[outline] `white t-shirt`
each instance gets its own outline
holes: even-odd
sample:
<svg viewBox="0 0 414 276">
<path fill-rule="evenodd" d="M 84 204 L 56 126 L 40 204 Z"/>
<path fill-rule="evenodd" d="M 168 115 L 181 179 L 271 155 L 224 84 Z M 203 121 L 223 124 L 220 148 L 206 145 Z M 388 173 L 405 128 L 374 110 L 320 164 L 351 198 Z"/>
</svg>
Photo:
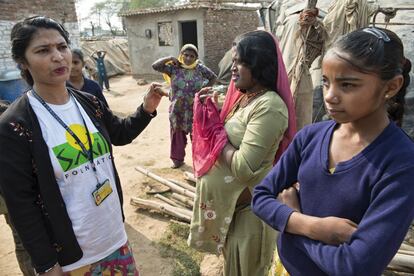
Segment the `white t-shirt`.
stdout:
<svg viewBox="0 0 414 276">
<path fill-rule="evenodd" d="M 62 105 L 56 105 L 48 104 L 51 108 L 62 120 L 79 138 L 84 144 L 86 149 L 89 150 L 89 145 L 82 117 L 85 121 L 91 137 L 94 161 L 97 171 L 96 176 L 93 171 L 90 162 L 74 139 L 34 96 L 28 92 L 29 101 L 39 121 L 43 137 L 49 149 L 49 154 L 53 167 L 56 179 L 75 233 L 78 242 L 83 252 L 83 257 L 75 263 L 62 267 L 64 273 L 95 262 L 106 257 L 126 243 L 127 238 L 123 222 L 120 203 L 116 187 L 113 167 L 108 143 L 95 127 L 81 105 L 71 96 L 69 101 Z M 107 178 L 110 182 L 113 192 L 97 207 L 92 193 L 96 188 L 97 182 L 103 183 Z"/>
</svg>

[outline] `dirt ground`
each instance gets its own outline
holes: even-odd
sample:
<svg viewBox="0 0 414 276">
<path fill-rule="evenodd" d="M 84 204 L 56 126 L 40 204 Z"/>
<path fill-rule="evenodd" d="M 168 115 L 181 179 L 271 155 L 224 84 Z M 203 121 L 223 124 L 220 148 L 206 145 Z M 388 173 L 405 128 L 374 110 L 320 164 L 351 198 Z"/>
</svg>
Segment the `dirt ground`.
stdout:
<svg viewBox="0 0 414 276">
<path fill-rule="evenodd" d="M 170 218 L 140 210 L 129 204 L 131 196 L 137 196 L 146 197 L 145 192 L 149 189 L 147 184 L 153 182 L 139 172 L 135 171 L 134 167 L 138 165 L 164 176 L 183 181 L 183 170 L 191 171 L 191 146 L 187 146 L 186 164 L 181 168 L 177 170 L 170 169 L 169 146 L 168 99 L 164 97 L 158 109 L 158 115 L 143 132 L 131 144 L 121 147 L 114 147 L 114 159 L 123 185 L 124 201 L 124 209 L 126 218 L 125 225 L 130 242 L 133 248 L 136 261 L 142 275 L 147 276 L 172 275 L 172 259 L 161 258 L 156 243 L 162 236 L 169 222 Z M 117 115 L 124 116 L 134 111 L 141 102 L 148 85 L 139 86 L 133 78 L 129 76 L 110 78 L 111 92 L 104 92 L 111 108 Z M 6 223 L 3 216 L 0 216 L 0 275 L 21 275 L 15 256 L 13 240 L 10 229 Z"/>
</svg>

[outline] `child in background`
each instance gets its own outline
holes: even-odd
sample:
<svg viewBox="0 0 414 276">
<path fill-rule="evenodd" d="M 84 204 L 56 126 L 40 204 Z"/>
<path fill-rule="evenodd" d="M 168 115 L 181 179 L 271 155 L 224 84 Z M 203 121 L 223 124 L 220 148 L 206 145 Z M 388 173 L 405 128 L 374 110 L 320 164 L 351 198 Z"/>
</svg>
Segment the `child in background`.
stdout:
<svg viewBox="0 0 414 276">
<path fill-rule="evenodd" d="M 106 51 L 102 50 L 98 50 L 100 51 L 95 51 L 91 56 L 95 61 L 96 63 L 98 76 L 98 80 L 99 84 L 103 90 L 103 86 L 105 83 L 105 88 L 110 92 L 109 81 L 104 61 L 104 59 L 106 55 Z"/>
<path fill-rule="evenodd" d="M 69 81 L 67 82 L 67 86 L 75 89 L 81 91 L 86 92 L 95 96 L 100 100 L 108 107 L 108 104 L 103 94 L 101 86 L 96 82 L 92 80 L 85 77 L 82 70 L 85 65 L 84 59 L 84 55 L 80 49 L 72 49 L 72 64 Z"/>
</svg>

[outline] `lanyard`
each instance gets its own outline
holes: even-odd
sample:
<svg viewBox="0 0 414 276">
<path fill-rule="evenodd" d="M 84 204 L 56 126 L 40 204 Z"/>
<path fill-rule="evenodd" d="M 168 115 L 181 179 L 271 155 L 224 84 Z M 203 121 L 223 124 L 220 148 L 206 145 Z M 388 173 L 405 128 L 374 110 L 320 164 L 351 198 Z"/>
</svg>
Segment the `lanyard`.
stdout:
<svg viewBox="0 0 414 276">
<path fill-rule="evenodd" d="M 81 141 L 79 138 L 63 121 L 50 107 L 37 93 L 34 89 L 32 89 L 33 95 L 46 109 L 61 125 L 76 141 L 81 148 L 84 155 L 85 154 L 86 155 L 89 161 L 97 179 L 99 184 L 99 181 L 97 177 L 97 173 L 95 165 L 93 161 L 93 156 L 92 143 L 90 137 L 90 133 L 88 129 L 87 125 L 83 117 L 80 109 L 75 99 L 75 104 L 78 110 L 83 122 L 84 126 L 86 130 L 86 133 L 89 145 L 89 150 L 87 150 L 85 146 Z M 69 90 L 68 90 L 69 95 L 71 98 L 72 94 Z"/>
</svg>

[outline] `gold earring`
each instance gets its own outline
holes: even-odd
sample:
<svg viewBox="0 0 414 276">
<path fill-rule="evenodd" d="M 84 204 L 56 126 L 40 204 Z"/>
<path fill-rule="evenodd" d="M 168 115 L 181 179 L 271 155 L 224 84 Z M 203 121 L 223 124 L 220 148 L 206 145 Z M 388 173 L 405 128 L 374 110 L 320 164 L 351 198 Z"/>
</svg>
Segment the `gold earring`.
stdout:
<svg viewBox="0 0 414 276">
<path fill-rule="evenodd" d="M 388 93 L 387 95 L 386 93 L 385 98 L 388 99 L 389 97 Z"/>
</svg>

